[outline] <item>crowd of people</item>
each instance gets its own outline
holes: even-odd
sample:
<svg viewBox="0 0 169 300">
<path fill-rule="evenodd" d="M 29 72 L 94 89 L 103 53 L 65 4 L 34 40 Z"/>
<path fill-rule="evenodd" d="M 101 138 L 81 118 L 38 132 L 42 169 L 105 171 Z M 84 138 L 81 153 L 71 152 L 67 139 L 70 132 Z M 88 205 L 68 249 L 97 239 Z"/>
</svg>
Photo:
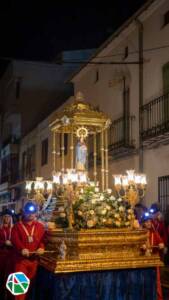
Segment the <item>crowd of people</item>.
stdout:
<svg viewBox="0 0 169 300">
<path fill-rule="evenodd" d="M 39 257 L 44 254 L 45 244 L 45 226 L 41 222 L 37 220 L 38 206 L 32 201 L 28 201 L 25 205 L 22 211 L 18 216 L 18 219 L 16 220 L 12 211 L 8 209 L 4 210 L 1 215 L 0 238 L 0 299 L 3 300 L 13 299 L 20 300 L 29 299 L 29 294 L 31 291 L 31 285 L 28 294 L 20 295 L 14 297 L 9 293 L 5 287 L 7 278 L 8 278 L 9 274 L 16 272 L 23 272 L 30 280 L 32 285 L 37 271 Z M 149 209 L 143 206 L 137 205 L 135 211 L 141 227 L 146 228 L 148 235 L 147 243 L 143 245 L 140 250 L 142 252 L 146 255 L 159 252 L 162 260 L 168 265 L 169 231 L 169 227 L 165 222 L 159 207 L 155 202 Z M 158 300 L 162 300 L 162 293 L 161 289 L 159 268 L 157 268 L 157 288 Z"/>
</svg>

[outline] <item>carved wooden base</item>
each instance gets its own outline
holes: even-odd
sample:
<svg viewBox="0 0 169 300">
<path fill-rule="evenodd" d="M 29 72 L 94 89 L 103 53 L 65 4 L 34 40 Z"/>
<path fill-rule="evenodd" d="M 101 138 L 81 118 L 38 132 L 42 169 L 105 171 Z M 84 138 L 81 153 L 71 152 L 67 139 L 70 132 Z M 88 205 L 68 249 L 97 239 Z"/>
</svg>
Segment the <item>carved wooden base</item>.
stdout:
<svg viewBox="0 0 169 300">
<path fill-rule="evenodd" d="M 107 229 L 91 230 L 71 231 L 60 229 L 56 229 L 48 232 L 48 249 L 57 251 L 54 253 L 44 255 L 41 259 L 41 265 L 53 272 L 58 273 L 63 273 L 87 271 L 100 270 L 120 269 L 137 268 L 144 268 L 158 266 L 162 266 L 162 262 L 161 262 L 158 254 L 152 254 L 151 256 L 147 256 L 140 251 L 141 246 L 146 243 L 147 237 L 147 232 L 141 229 L 137 230 L 127 229 Z"/>
</svg>

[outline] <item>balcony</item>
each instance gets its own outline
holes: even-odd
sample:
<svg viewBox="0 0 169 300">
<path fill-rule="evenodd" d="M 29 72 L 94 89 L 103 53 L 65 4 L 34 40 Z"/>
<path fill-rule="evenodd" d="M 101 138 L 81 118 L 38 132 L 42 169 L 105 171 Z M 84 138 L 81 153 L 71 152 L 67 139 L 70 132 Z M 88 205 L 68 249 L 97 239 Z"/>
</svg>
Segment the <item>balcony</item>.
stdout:
<svg viewBox="0 0 169 300">
<path fill-rule="evenodd" d="M 133 154 L 136 152 L 135 145 L 135 141 L 133 135 L 133 130 L 134 126 L 135 116 L 124 116 L 112 122 L 109 132 L 108 140 L 109 146 L 109 154 L 111 154 L 112 158 L 115 159 L 129 155 Z"/>
<path fill-rule="evenodd" d="M 133 130 L 134 126 L 135 116 L 129 116 L 127 117 L 122 117 L 112 122 L 111 126 L 108 132 L 108 144 L 109 156 L 113 159 L 115 159 L 123 157 L 134 154 L 136 153 L 135 142 L 133 135 Z M 89 155 L 88 159 L 89 167 L 93 167 L 93 140 L 90 136 L 89 139 L 89 143 L 88 141 L 89 149 Z M 96 141 L 97 149 L 97 164 L 100 164 L 101 160 L 100 151 L 100 137 L 99 133 L 96 137 L 97 143 Z"/>
<path fill-rule="evenodd" d="M 156 147 L 160 144 L 169 144 L 169 93 L 167 93 L 157 98 L 142 106 L 140 110 L 142 125 L 141 132 L 140 132 L 142 140 L 143 146 L 149 148 Z"/>
</svg>

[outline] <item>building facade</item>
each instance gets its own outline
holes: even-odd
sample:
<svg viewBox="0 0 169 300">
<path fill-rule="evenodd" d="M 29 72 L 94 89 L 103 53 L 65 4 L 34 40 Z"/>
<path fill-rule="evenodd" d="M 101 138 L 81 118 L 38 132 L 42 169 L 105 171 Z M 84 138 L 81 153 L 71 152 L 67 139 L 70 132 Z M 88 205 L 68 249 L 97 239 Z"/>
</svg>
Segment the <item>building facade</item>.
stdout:
<svg viewBox="0 0 169 300">
<path fill-rule="evenodd" d="M 6 207 L 11 201 L 15 202 L 18 197 L 18 191 L 14 191 L 18 189 L 18 184 L 27 178 L 32 177 L 38 172 L 36 165 L 37 161 L 36 158 L 38 146 L 34 146 L 35 142 L 29 142 L 31 138 L 34 140 L 34 134 L 39 136 L 39 127 L 43 127 L 47 117 L 57 108 L 73 94 L 73 84 L 67 82 L 68 77 L 80 68 L 81 63 L 72 64 L 71 62 L 75 59 L 79 61 L 85 60 L 89 58 L 93 52 L 93 49 L 83 49 L 85 50 L 66 51 L 61 53 L 54 62 L 48 63 L 21 61 L 11 61 L 8 66 L 0 81 L 0 150 L 1 154 L 0 165 L 0 209 Z M 43 141 L 43 170 L 46 170 L 46 155 L 48 148 L 48 141 Z M 22 146 L 24 142 L 26 150 L 22 154 Z M 22 195 L 22 188 L 19 188 Z M 23 164 L 21 167 L 21 160 Z"/>
<path fill-rule="evenodd" d="M 84 94 L 84 98 L 93 105 L 108 114 L 112 121 L 108 137 L 109 143 L 109 186 L 112 187 L 112 174 L 124 173 L 128 169 L 134 169 L 138 172 L 142 172 L 146 173 L 148 183 L 145 200 L 147 205 L 153 202 L 160 201 L 163 211 L 166 211 L 169 201 L 169 104 L 169 2 L 166 0 L 149 0 L 143 7 L 114 33 L 95 53 L 90 61 L 73 75 L 70 80 L 74 86 L 74 94 L 80 91 Z M 38 175 L 50 180 L 53 168 L 52 163 L 52 137 L 49 128 L 50 119 L 55 110 L 51 115 L 38 124 L 31 132 L 24 136 L 20 144 L 19 153 L 19 169 L 22 175 L 22 180 L 33 179 Z M 69 141 L 65 141 L 66 147 L 69 147 Z M 68 98 L 65 104 L 72 100 L 72 98 Z M 62 109 L 62 105 L 57 109 Z"/>
<path fill-rule="evenodd" d="M 112 174 L 124 173 L 126 169 L 134 168 L 137 171 L 143 172 L 147 174 L 148 184 L 146 195 L 146 203 L 160 201 L 162 205 L 162 209 L 165 211 L 169 202 L 169 141 L 168 137 L 169 131 L 169 64 L 169 1 L 149 1 L 131 18 L 108 39 L 97 51 L 91 62 L 81 69 L 72 79 L 74 85 L 75 93 L 80 90 L 88 101 L 97 106 L 110 115 L 112 122 L 109 138 L 109 181 L 111 186 L 112 180 Z"/>
</svg>

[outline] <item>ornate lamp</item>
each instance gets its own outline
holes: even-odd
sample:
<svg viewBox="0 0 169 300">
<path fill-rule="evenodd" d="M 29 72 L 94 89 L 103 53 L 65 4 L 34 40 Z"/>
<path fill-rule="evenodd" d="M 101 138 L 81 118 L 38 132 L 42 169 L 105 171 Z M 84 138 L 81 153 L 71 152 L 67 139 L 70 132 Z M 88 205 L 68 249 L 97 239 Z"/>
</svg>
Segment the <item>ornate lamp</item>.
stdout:
<svg viewBox="0 0 169 300">
<path fill-rule="evenodd" d="M 114 185 L 117 192 L 120 198 L 125 199 L 133 206 L 138 202 L 139 198 L 143 198 L 144 197 L 147 183 L 146 176 L 145 174 L 135 174 L 135 171 L 133 170 L 128 170 L 126 171 L 127 175 L 120 175 L 122 174 L 117 175 L 113 175 L 114 179 Z"/>
<path fill-rule="evenodd" d="M 53 182 L 48 180 L 43 180 L 43 177 L 36 177 L 36 180 L 28 181 L 26 181 L 26 185 L 25 190 L 26 188 L 27 195 L 29 198 L 33 198 L 38 204 L 38 205 L 42 206 L 45 201 L 44 193 L 51 193 L 53 189 Z"/>
</svg>

